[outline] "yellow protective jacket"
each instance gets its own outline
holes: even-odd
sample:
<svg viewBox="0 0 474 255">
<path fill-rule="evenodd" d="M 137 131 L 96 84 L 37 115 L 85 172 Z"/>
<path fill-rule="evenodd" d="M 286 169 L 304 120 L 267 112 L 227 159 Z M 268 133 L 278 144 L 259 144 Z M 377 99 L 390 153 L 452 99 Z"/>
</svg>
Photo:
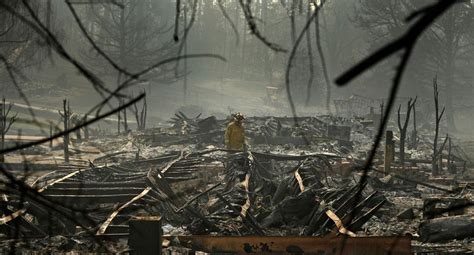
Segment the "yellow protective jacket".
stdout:
<svg viewBox="0 0 474 255">
<path fill-rule="evenodd" d="M 227 149 L 238 150 L 244 150 L 245 138 L 245 134 L 244 129 L 242 125 L 239 125 L 234 122 L 231 122 L 228 126 L 225 132 L 224 139 L 225 137 L 225 144 L 227 148 Z"/>
</svg>

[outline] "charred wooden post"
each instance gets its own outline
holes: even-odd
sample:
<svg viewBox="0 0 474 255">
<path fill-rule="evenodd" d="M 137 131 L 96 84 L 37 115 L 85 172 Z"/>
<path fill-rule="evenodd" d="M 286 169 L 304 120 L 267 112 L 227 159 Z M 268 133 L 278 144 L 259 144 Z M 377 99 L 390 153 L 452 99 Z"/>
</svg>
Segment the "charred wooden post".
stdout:
<svg viewBox="0 0 474 255">
<path fill-rule="evenodd" d="M 384 152 L 384 170 L 386 173 L 390 172 L 391 164 L 393 162 L 394 158 L 395 150 L 394 150 L 393 131 L 388 130 L 390 131 L 386 131 L 385 151 Z"/>
<path fill-rule="evenodd" d="M 445 111 L 445 107 L 443 107 L 440 114 L 439 109 L 439 94 L 437 81 L 437 77 L 435 77 L 433 81 L 433 88 L 435 107 L 435 132 L 433 148 L 432 165 L 432 175 L 438 175 L 439 171 L 437 161 L 437 146 L 439 131 L 439 125 L 442 117 Z"/>
<path fill-rule="evenodd" d="M 142 217 L 133 217 L 129 222 L 129 238 L 128 242 L 131 249 L 132 249 L 131 254 L 143 255 L 152 254 L 161 254 L 162 246 L 162 236 L 161 221 L 161 217 L 157 216 L 146 216 Z"/>
<path fill-rule="evenodd" d="M 416 96 L 414 100 L 410 99 L 407 104 L 407 108 L 406 117 L 404 122 L 402 126 L 401 120 L 401 116 L 400 112 L 401 108 L 401 105 L 399 105 L 398 112 L 398 124 L 400 135 L 400 141 L 399 158 L 402 169 L 404 169 L 405 161 L 405 144 L 407 132 L 408 125 L 411 113 L 412 110 L 416 102 L 417 98 Z"/>
<path fill-rule="evenodd" d="M 0 123 L 1 147 L 0 149 L 3 151 L 5 147 L 5 137 L 7 133 L 17 118 L 17 113 L 11 116 L 10 115 L 12 104 L 6 105 L 5 99 L 3 96 L 2 101 L 0 107 Z M 0 154 L 0 162 L 4 163 L 5 159 L 4 153 Z"/>
</svg>

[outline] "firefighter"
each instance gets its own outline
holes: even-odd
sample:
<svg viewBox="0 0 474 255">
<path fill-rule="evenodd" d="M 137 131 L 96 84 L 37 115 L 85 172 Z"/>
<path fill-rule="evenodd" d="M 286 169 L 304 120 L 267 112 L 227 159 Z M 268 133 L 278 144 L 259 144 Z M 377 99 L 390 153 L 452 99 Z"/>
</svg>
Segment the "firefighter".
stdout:
<svg viewBox="0 0 474 255">
<path fill-rule="evenodd" d="M 237 113 L 233 115 L 233 120 L 228 126 L 225 132 L 225 144 L 227 149 L 244 151 L 246 147 L 245 142 L 245 133 L 243 125 L 244 116 L 240 113 Z"/>
</svg>

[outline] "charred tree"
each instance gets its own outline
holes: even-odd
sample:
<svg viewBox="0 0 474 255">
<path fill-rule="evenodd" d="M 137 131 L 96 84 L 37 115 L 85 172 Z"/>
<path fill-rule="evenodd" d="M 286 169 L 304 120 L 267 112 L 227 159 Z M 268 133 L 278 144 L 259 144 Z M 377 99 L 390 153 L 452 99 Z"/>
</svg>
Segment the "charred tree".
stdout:
<svg viewBox="0 0 474 255">
<path fill-rule="evenodd" d="M 136 119 L 137 125 L 137 130 L 144 130 L 146 126 L 147 110 L 147 104 L 146 97 L 144 97 L 144 98 L 141 111 L 140 112 L 136 104 L 134 104 L 133 107 L 133 111 Z"/>
<path fill-rule="evenodd" d="M 1 150 L 3 151 L 5 147 L 5 137 L 7 133 L 17 118 L 17 113 L 13 114 L 15 115 L 10 115 L 12 105 L 11 103 L 7 105 L 5 101 L 5 98 L 3 96 L 2 101 L 2 102 L 0 106 L 0 121 L 1 143 Z M 5 160 L 5 157 L 3 153 L 1 153 L 0 156 L 0 161 L 2 164 Z"/>
<path fill-rule="evenodd" d="M 49 128 L 49 132 L 50 138 L 53 134 L 53 124 L 54 123 L 50 122 Z M 53 140 L 50 140 L 49 143 L 49 148 L 52 148 L 53 146 Z"/>
<path fill-rule="evenodd" d="M 311 44 L 312 44 L 311 39 L 311 33 L 309 28 L 306 33 L 307 45 L 308 56 L 309 64 L 309 76 L 307 86 L 307 93 L 306 97 L 305 106 L 309 106 L 309 105 L 311 98 L 311 88 L 313 83 L 314 77 L 314 69 L 313 56 Z M 311 5 L 312 4 L 308 3 L 307 10 L 307 20 L 310 20 L 311 16 Z"/>
<path fill-rule="evenodd" d="M 65 131 L 69 129 L 71 114 L 71 112 L 69 102 L 67 99 L 63 99 L 63 112 L 59 111 L 58 112 L 62 119 L 63 120 L 64 130 Z M 69 133 L 65 133 L 63 139 L 64 159 L 65 163 L 69 163 Z"/>
<path fill-rule="evenodd" d="M 123 121 L 124 133 L 127 133 L 128 131 L 128 125 L 127 112 L 125 108 L 122 112 L 123 112 Z M 121 105 L 125 104 L 124 103 L 123 98 L 122 100 Z"/>
<path fill-rule="evenodd" d="M 417 149 L 418 145 L 417 125 L 416 120 L 416 105 L 413 105 L 413 129 L 411 133 L 410 143 L 409 148 L 412 149 Z"/>
<path fill-rule="evenodd" d="M 117 127 L 118 135 L 122 134 L 121 133 L 121 112 L 120 110 L 117 114 Z M 121 102 L 119 99 L 119 107 L 121 106 Z"/>
<path fill-rule="evenodd" d="M 404 169 L 405 157 L 405 144 L 408 126 L 410 117 L 412 110 L 416 103 L 417 98 L 416 96 L 414 100 L 410 99 L 407 104 L 407 110 L 405 120 L 403 124 L 403 126 L 401 122 L 401 115 L 400 111 L 401 109 L 401 105 L 399 105 L 398 112 L 398 124 L 400 135 L 400 141 L 399 158 L 402 169 Z"/>
<path fill-rule="evenodd" d="M 84 134 L 85 140 L 88 140 L 89 138 L 89 128 L 87 124 L 83 129 L 84 129 Z M 88 115 L 86 114 L 83 119 L 83 120 L 85 123 L 88 119 Z"/>
<path fill-rule="evenodd" d="M 445 111 L 445 107 L 444 106 L 440 113 L 439 110 L 439 94 L 437 81 L 437 77 L 435 77 L 433 81 L 433 91 L 434 95 L 435 111 L 435 134 L 433 144 L 432 168 L 432 175 L 438 175 L 439 171 L 437 161 L 438 156 L 437 149 L 437 145 L 439 133 L 439 128 L 440 122 Z"/>
</svg>

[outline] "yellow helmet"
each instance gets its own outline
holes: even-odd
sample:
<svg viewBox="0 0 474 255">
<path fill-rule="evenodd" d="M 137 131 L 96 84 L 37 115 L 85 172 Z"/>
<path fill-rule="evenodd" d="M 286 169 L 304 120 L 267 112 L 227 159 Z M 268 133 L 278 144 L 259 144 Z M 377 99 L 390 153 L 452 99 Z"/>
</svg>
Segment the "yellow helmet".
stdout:
<svg viewBox="0 0 474 255">
<path fill-rule="evenodd" d="M 242 120 L 245 119 L 244 115 L 239 112 L 238 112 L 233 115 L 234 119 L 238 120 Z"/>
</svg>

